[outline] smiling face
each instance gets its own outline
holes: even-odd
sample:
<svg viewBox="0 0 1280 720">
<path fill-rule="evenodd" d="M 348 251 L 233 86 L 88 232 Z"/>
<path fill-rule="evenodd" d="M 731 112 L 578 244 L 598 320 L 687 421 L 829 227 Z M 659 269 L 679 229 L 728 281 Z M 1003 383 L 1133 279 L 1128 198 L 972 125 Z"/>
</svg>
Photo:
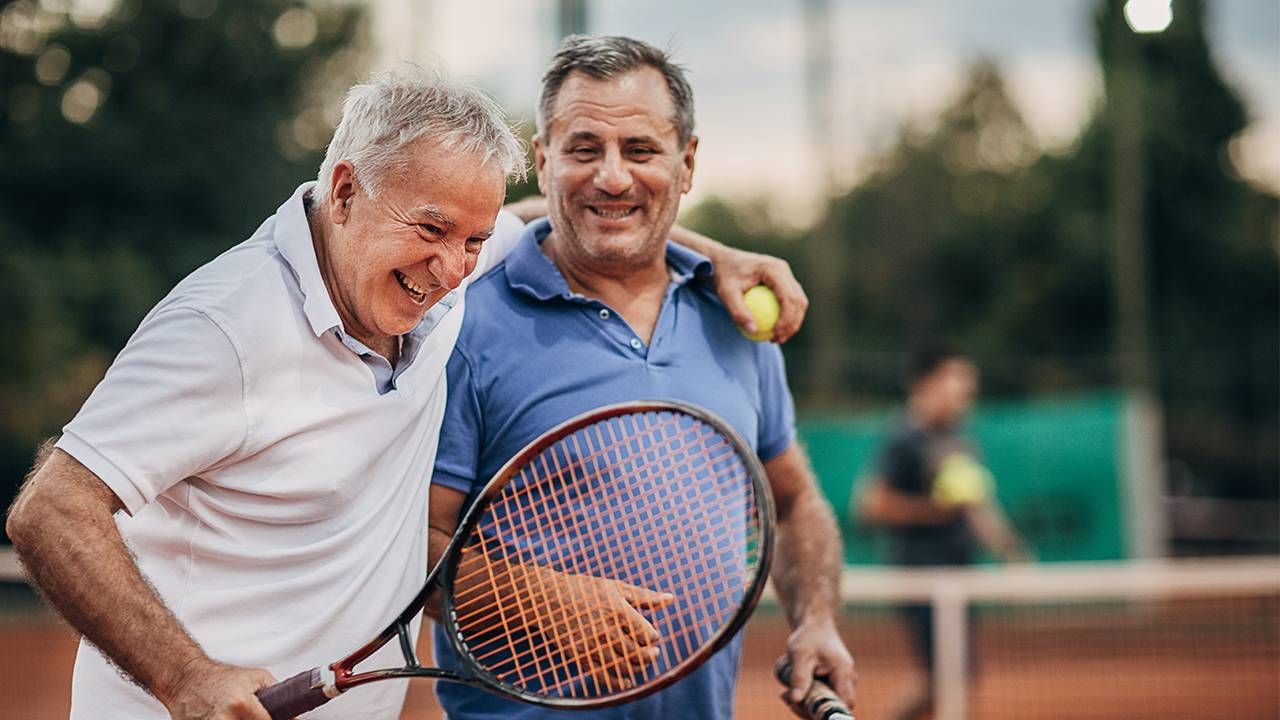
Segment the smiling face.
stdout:
<svg viewBox="0 0 1280 720">
<path fill-rule="evenodd" d="M 646 66 L 608 80 L 597 80 L 576 71 L 567 77 L 560 88 L 544 134 L 534 140 L 539 187 L 547 198 L 557 246 L 598 268 L 628 269 L 649 263 L 662 254 L 665 241 L 677 214 L 680 197 L 690 189 L 697 141 L 694 137 L 681 148 L 674 120 L 674 106 L 665 79 L 657 69 Z"/>
<path fill-rule="evenodd" d="M 494 163 L 482 163 L 477 156 L 460 153 L 424 138 L 405 148 L 407 161 L 401 169 L 383 176 L 376 198 L 358 180 L 350 163 L 342 162 L 334 168 L 331 191 L 322 211 L 331 223 L 324 233 L 324 243 L 318 243 L 321 271 L 346 332 L 380 353 L 389 342 L 415 328 L 430 307 L 455 288 L 474 270 L 483 241 L 492 233 L 505 191 L 504 174 Z"/>
</svg>

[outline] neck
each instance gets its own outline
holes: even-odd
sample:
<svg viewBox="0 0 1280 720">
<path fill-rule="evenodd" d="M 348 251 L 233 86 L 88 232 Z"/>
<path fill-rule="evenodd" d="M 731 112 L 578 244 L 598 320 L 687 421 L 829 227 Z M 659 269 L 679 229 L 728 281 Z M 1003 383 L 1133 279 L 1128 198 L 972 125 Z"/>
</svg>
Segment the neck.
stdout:
<svg viewBox="0 0 1280 720">
<path fill-rule="evenodd" d="M 353 313 L 349 312 L 339 285 L 329 249 L 332 236 L 331 227 L 320 218 L 318 213 L 308 211 L 307 216 L 314 249 L 320 274 L 330 300 L 338 315 L 345 332 L 385 358 L 393 365 L 398 361 L 399 338 L 375 334 L 369 331 L 357 321 Z"/>
<path fill-rule="evenodd" d="M 660 298 L 669 282 L 669 277 L 665 255 L 665 244 L 661 245 L 653 256 L 624 264 L 610 264 L 579 256 L 553 232 L 543 243 L 543 250 L 561 272 L 570 288 L 575 292 L 615 306 L 614 301 L 657 293 Z"/>
<path fill-rule="evenodd" d="M 617 266 L 605 265 L 577 255 L 564 242 L 558 241 L 554 232 L 543 243 L 544 251 L 561 272 L 570 288 L 577 293 L 600 301 L 610 307 L 624 319 L 637 337 L 647 344 L 651 342 L 667 287 L 670 281 L 665 258 L 665 244 L 660 245 L 653 257 Z"/>
</svg>

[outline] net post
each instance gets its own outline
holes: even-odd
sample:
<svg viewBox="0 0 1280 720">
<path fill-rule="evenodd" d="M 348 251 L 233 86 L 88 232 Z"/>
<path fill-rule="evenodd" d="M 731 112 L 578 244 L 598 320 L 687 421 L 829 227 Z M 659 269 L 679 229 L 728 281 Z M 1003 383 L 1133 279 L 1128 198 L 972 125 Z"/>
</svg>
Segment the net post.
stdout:
<svg viewBox="0 0 1280 720">
<path fill-rule="evenodd" d="M 967 609 L 968 600 L 963 591 L 948 584 L 941 584 L 936 587 L 932 597 L 934 666 L 933 671 L 935 685 L 933 689 L 937 720 L 965 720 L 967 713 L 968 654 Z"/>
</svg>

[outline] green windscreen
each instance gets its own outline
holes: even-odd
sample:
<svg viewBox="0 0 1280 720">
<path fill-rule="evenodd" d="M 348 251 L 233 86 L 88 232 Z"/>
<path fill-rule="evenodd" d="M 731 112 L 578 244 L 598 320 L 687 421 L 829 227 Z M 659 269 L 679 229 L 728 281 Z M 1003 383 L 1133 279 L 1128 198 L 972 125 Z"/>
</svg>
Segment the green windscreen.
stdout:
<svg viewBox="0 0 1280 720">
<path fill-rule="evenodd" d="M 989 403 L 976 410 L 968 425 L 968 434 L 979 442 L 985 463 L 996 478 L 997 495 L 1015 527 L 1042 561 L 1113 560 L 1127 557 L 1122 511 L 1123 473 L 1120 464 L 1124 409 L 1123 395 L 1108 393 L 1019 403 Z M 860 525 L 849 506 L 856 486 L 873 473 L 882 436 L 896 420 L 896 412 L 801 419 L 799 433 L 808 450 L 823 489 L 841 521 L 848 563 L 865 564 L 880 561 L 877 533 Z"/>
</svg>

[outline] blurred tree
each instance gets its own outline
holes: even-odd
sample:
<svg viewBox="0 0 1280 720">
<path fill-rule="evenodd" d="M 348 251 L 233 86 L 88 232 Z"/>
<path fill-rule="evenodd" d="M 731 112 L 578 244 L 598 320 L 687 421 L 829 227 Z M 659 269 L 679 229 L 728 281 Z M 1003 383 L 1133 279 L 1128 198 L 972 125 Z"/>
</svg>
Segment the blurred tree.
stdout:
<svg viewBox="0 0 1280 720">
<path fill-rule="evenodd" d="M 336 117 L 328 106 L 361 70 L 362 13 L 349 4 L 309 5 L 289 1 L 121 0 L 104 16 L 88 16 L 74 4 L 18 0 L 0 8 L 0 270 L 0 332 L 12 345 L 0 362 L 0 499 L 4 504 L 29 463 L 34 445 L 70 419 L 142 316 L 180 277 L 248 235 L 300 182 L 313 177 Z"/>
<path fill-rule="evenodd" d="M 1027 129 L 993 64 L 981 61 L 971 68 L 965 88 L 929 133 L 906 131 L 872 176 L 830 204 L 824 220 L 845 241 L 849 346 L 843 349 L 849 398 L 828 398 L 830 405 L 882 403 L 900 399 L 899 371 L 904 352 L 917 340 L 938 334 L 954 338 L 978 356 L 989 392 L 1008 397 L 1119 385 L 1113 262 L 1113 130 L 1122 119 L 1106 97 L 1074 146 L 1059 154 L 1045 154 Z M 1112 32 L 1121 19 L 1123 0 L 1100 0 L 1096 14 L 1099 57 L 1108 88 L 1115 92 L 1115 42 L 1134 42 L 1140 67 L 1144 189 L 1140 203 L 1149 285 L 1149 337 L 1157 391 L 1166 413 L 1166 452 L 1191 493 L 1275 497 L 1280 468 L 1280 277 L 1276 242 L 1280 229 L 1277 196 L 1241 181 L 1231 163 L 1232 142 L 1248 123 L 1242 102 L 1216 70 L 1205 33 L 1203 1 L 1179 1 L 1173 25 L 1161 35 Z M 713 199 L 686 213 L 685 221 L 700 231 L 744 246 L 783 252 L 804 276 L 806 269 L 797 247 L 805 238 L 776 227 L 756 208 L 740 208 Z M 804 330 L 787 348 L 792 384 L 804 393 L 806 348 L 820 340 Z"/>
<path fill-rule="evenodd" d="M 1168 454 L 1192 484 L 1183 490 L 1210 494 L 1275 496 L 1280 469 L 1280 278 L 1275 241 L 1280 231 L 1276 197 L 1240 180 L 1231 163 L 1232 142 L 1249 123 L 1244 104 L 1217 70 L 1205 30 L 1206 4 L 1201 0 L 1179 0 L 1172 25 L 1163 33 L 1146 36 L 1124 31 L 1122 0 L 1101 0 L 1096 16 L 1098 50 L 1107 88 L 1115 88 L 1127 57 L 1137 64 L 1144 183 L 1140 200 L 1149 285 L 1148 297 L 1152 366 L 1166 415 Z M 1113 97 L 1086 131 L 1075 159 L 1080 179 L 1108 189 L 1118 126 L 1134 119 L 1122 115 Z M 1098 216 L 1116 211 L 1105 203 L 1089 207 Z"/>
</svg>

